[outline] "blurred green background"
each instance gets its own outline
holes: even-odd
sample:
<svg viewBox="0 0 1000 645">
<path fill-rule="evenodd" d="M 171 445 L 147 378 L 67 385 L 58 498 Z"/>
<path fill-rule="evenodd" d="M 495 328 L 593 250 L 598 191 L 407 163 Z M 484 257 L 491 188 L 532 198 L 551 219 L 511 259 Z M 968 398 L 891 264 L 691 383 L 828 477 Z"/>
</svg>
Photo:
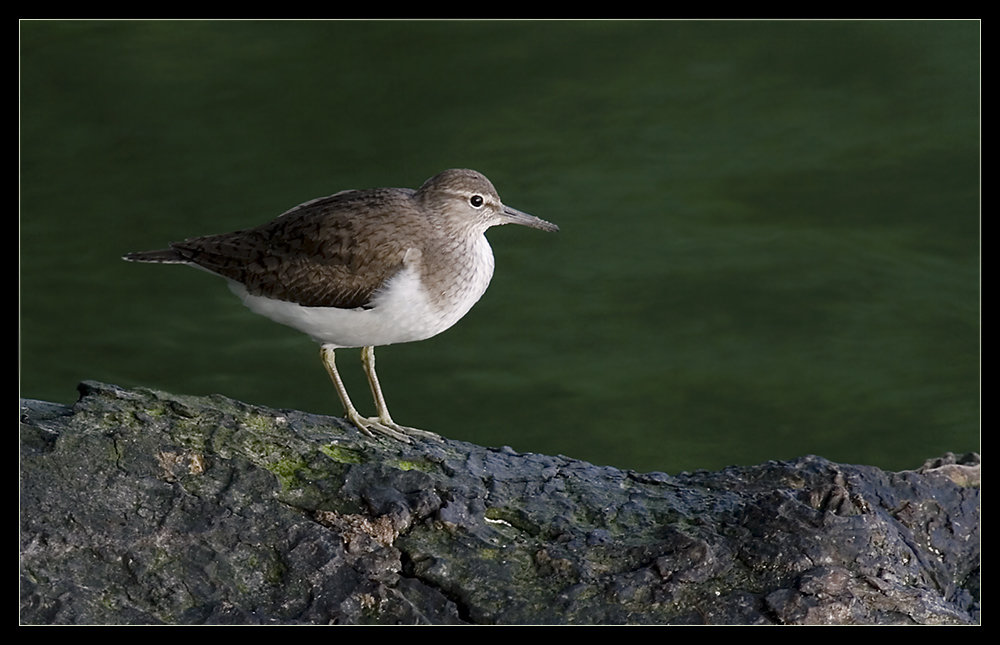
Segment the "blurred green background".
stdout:
<svg viewBox="0 0 1000 645">
<path fill-rule="evenodd" d="M 306 200 L 349 188 L 418 185 L 445 167 L 473 167 L 490 177 L 506 204 L 559 224 L 557 235 L 514 226 L 490 230 L 497 272 L 483 300 L 457 326 L 430 340 L 379 349 L 379 373 L 394 419 L 457 439 L 635 469 L 674 472 L 817 454 L 838 461 L 905 470 L 945 451 L 980 449 L 980 24 L 976 21 L 469 22 L 33 21 L 20 24 L 20 396 L 71 404 L 83 378 L 198 395 L 218 393 L 252 403 L 338 415 L 342 410 L 310 339 L 245 310 L 221 279 L 184 267 L 127 264 L 122 253 L 164 247 L 170 241 L 257 225 Z M 355 350 L 340 350 L 337 362 L 362 413 L 374 412 Z"/>
</svg>

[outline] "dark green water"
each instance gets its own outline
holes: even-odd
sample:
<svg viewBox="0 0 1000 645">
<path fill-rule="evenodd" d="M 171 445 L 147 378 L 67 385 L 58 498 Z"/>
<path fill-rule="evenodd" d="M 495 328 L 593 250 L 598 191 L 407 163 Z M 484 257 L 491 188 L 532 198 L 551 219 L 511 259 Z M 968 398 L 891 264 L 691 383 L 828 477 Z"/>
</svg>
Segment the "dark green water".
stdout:
<svg viewBox="0 0 1000 645">
<path fill-rule="evenodd" d="M 20 389 L 24 397 L 71 403 L 83 378 L 190 394 L 220 394 L 259 404 L 339 415 L 339 404 L 309 338 L 246 311 L 221 279 L 183 267 L 133 265 L 119 259 L 124 252 L 164 247 L 169 241 L 257 225 L 306 200 L 348 188 L 417 185 L 447 167 L 472 167 L 489 175 L 507 204 L 561 225 L 558 235 L 513 226 L 490 231 L 498 268 L 488 294 L 459 325 L 431 340 L 379 349 L 379 373 L 395 419 L 458 439 L 642 470 L 673 472 L 816 454 L 839 461 L 903 470 L 945 451 L 970 451 L 980 446 L 980 24 L 974 22 L 22 22 L 20 29 Z M 361 412 L 373 411 L 355 350 L 341 350 L 338 361 Z"/>
</svg>

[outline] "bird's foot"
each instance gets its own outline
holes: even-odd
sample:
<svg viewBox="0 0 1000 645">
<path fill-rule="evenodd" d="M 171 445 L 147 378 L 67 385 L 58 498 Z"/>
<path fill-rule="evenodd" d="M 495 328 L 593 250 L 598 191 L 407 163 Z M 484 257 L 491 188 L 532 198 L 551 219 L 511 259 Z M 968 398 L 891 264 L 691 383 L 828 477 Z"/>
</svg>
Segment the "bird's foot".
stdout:
<svg viewBox="0 0 1000 645">
<path fill-rule="evenodd" d="M 374 438 L 376 432 L 406 443 L 412 443 L 412 437 L 442 441 L 441 437 L 435 433 L 397 424 L 391 418 L 371 417 L 366 418 L 357 413 L 353 414 L 346 413 L 347 418 L 364 433 Z"/>
</svg>

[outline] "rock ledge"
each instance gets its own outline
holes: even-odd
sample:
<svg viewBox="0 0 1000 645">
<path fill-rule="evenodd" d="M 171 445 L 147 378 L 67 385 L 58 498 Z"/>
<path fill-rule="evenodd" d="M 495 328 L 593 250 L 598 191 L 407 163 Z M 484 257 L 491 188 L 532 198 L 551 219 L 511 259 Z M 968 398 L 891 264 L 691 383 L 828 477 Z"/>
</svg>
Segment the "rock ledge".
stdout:
<svg viewBox="0 0 1000 645">
<path fill-rule="evenodd" d="M 640 474 L 557 456 L 522 454 L 455 441 L 404 443 L 366 437 L 340 419 L 258 407 L 217 396 L 200 398 L 83 382 L 80 401 L 71 407 L 23 399 L 21 414 L 21 623 L 29 624 L 978 624 L 980 617 L 980 467 L 978 455 L 944 456 L 915 471 L 888 473 L 872 467 L 836 464 L 815 456 L 713 472 Z"/>
</svg>

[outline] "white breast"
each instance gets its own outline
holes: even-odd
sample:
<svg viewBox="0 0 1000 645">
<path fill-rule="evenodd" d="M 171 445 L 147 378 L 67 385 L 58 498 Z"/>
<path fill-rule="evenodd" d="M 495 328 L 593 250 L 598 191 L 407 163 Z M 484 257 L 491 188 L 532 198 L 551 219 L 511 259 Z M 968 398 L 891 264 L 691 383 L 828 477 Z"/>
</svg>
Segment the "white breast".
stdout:
<svg viewBox="0 0 1000 645">
<path fill-rule="evenodd" d="M 342 348 L 386 345 L 427 339 L 444 331 L 460 320 L 483 295 L 492 277 L 494 266 L 493 254 L 485 236 L 479 236 L 468 248 L 463 261 L 452 267 L 454 279 L 438 280 L 422 280 L 420 253 L 412 254 L 417 259 L 389 280 L 367 308 L 343 309 L 331 307 L 307 307 L 294 303 L 249 294 L 243 285 L 229 280 L 231 289 L 251 311 L 307 334 L 316 342 Z M 432 285 L 437 291 L 428 290 L 424 284 Z"/>
</svg>

